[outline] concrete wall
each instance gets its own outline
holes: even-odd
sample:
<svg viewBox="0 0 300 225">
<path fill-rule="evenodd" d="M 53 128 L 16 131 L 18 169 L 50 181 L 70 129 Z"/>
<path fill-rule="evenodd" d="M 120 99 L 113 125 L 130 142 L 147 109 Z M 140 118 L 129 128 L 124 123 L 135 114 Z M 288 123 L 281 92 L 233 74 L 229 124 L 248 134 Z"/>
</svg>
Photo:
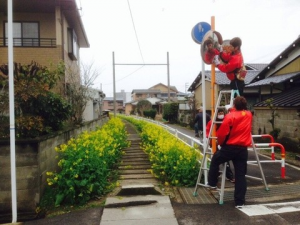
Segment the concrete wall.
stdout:
<svg viewBox="0 0 300 225">
<path fill-rule="evenodd" d="M 299 117 L 297 113 L 298 113 L 297 109 L 278 109 L 277 112 L 279 116 L 275 118 L 275 127 L 281 129 L 281 132 L 279 137 L 288 137 L 297 141 L 298 138 L 300 138 L 300 115 Z M 272 130 L 271 123 L 267 121 L 271 118 L 271 111 L 268 109 L 255 109 L 254 111 L 253 124 L 253 131 L 252 129 L 253 134 L 258 134 L 258 130 L 260 127 L 263 133 L 264 130 L 264 126 L 265 128 L 267 133 L 268 133 Z"/>
<path fill-rule="evenodd" d="M 54 171 L 58 169 L 57 162 L 58 164 L 58 159 L 56 159 L 57 153 L 54 149 L 55 147 L 67 142 L 71 137 L 76 137 L 84 131 L 91 131 L 95 130 L 97 126 L 101 126 L 109 119 L 106 117 L 101 119 L 88 122 L 83 126 L 79 128 L 61 133 L 56 136 L 48 137 L 49 138 L 44 137 L 32 140 L 24 140 L 16 141 L 16 161 L 17 193 L 17 202 L 18 214 L 35 214 L 35 210 L 47 185 L 46 178 L 47 180 L 46 171 Z M 1 181 L 0 186 L 0 218 L 11 214 L 11 183 L 10 160 L 10 146 L 9 139 L 5 141 L 0 141 L 0 165 L 1 169 L 0 178 Z"/>
</svg>

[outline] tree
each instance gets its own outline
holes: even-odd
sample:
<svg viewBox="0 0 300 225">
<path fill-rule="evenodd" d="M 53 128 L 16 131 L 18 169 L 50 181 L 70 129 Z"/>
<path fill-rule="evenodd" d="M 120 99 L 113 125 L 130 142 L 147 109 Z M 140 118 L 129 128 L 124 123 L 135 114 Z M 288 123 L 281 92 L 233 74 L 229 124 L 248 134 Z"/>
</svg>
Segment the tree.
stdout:
<svg viewBox="0 0 300 225">
<path fill-rule="evenodd" d="M 279 117 L 279 115 L 276 110 L 278 109 L 274 107 L 273 103 L 273 99 L 271 98 L 272 99 L 268 99 L 265 101 L 267 105 L 271 111 L 271 118 L 267 121 L 270 122 L 272 127 L 272 131 L 269 133 L 276 139 L 277 139 L 281 131 L 280 128 L 276 128 L 275 125 L 275 118 L 278 117 Z"/>
<path fill-rule="evenodd" d="M 87 103 L 91 98 L 90 89 L 94 82 L 100 75 L 101 71 L 94 69 L 94 65 L 93 62 L 89 64 L 81 64 L 81 71 L 77 66 L 67 65 L 67 76 L 66 94 L 69 101 L 72 106 L 73 113 L 72 118 L 74 124 L 81 124 L 83 121 L 83 113 L 86 107 Z"/>
<path fill-rule="evenodd" d="M 152 109 L 152 105 L 150 101 L 146 100 L 140 100 L 137 104 L 137 109 L 140 115 L 143 116 L 144 116 L 144 112 L 145 110 L 149 110 Z"/>
<path fill-rule="evenodd" d="M 178 112 L 179 108 L 179 104 L 177 103 L 167 103 L 163 105 L 163 117 L 164 119 L 170 121 L 168 122 L 173 123 L 177 122 Z"/>
</svg>

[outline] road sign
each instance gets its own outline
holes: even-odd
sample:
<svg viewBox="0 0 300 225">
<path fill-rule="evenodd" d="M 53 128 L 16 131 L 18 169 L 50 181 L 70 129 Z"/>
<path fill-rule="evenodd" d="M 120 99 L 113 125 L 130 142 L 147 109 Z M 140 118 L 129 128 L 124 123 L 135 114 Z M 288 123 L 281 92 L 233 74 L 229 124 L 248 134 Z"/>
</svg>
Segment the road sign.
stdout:
<svg viewBox="0 0 300 225">
<path fill-rule="evenodd" d="M 203 38 L 207 31 L 211 30 L 211 28 L 210 24 L 209 24 L 205 22 L 200 22 L 194 26 L 192 30 L 192 38 L 197 44 L 201 44 Z"/>
</svg>

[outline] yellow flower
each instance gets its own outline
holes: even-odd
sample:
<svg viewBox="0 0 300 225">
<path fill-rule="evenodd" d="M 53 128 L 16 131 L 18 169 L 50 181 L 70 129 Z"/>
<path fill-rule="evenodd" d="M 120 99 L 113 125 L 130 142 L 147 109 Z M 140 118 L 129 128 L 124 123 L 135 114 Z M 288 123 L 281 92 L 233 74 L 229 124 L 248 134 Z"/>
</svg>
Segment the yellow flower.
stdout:
<svg viewBox="0 0 300 225">
<path fill-rule="evenodd" d="M 73 177 L 78 178 L 78 174 L 77 174 Z"/>
<path fill-rule="evenodd" d="M 169 183 L 167 181 L 163 184 L 165 184 L 165 186 L 169 186 Z"/>
</svg>

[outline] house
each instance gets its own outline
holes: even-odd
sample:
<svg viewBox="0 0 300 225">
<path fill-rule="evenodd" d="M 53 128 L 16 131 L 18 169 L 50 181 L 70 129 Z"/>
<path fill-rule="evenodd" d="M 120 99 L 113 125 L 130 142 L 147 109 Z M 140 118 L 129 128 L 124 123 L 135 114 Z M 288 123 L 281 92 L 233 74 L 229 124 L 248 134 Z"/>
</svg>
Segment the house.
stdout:
<svg viewBox="0 0 300 225">
<path fill-rule="evenodd" d="M 254 113 L 253 133 L 259 133 L 265 131 L 269 134 L 273 129 L 272 125 L 269 121 L 271 118 L 271 110 L 266 99 L 272 99 L 272 105 L 279 117 L 275 116 L 274 127 L 280 129 L 279 137 L 285 137 L 294 140 L 299 144 L 300 136 L 300 36 L 294 41 L 259 73 L 256 76 L 257 81 L 247 85 L 246 88 L 257 88 L 259 97 L 257 103 L 253 105 Z"/>
<path fill-rule="evenodd" d="M 161 83 L 159 83 L 147 89 L 133 89 L 131 93 L 132 101 L 128 102 L 125 103 L 125 114 L 129 115 L 135 111 L 138 101 L 143 100 L 149 100 L 152 104 L 152 108 L 156 109 L 158 114 L 162 114 L 162 105 L 168 102 L 168 97 L 170 94 L 170 101 L 173 102 L 177 102 L 177 96 L 184 96 L 187 94 L 178 91 L 176 87 L 174 86 L 170 86 L 170 92 L 168 86 L 165 85 Z"/>
<path fill-rule="evenodd" d="M 83 113 L 83 117 L 84 121 L 89 121 L 100 118 L 101 114 L 102 116 L 103 108 L 103 100 L 104 102 L 105 95 L 102 91 L 92 88 L 88 88 L 87 93 L 88 97 L 89 97 L 84 111 Z"/>
<path fill-rule="evenodd" d="M 51 62 L 54 65 L 63 60 L 67 66 L 75 70 L 78 70 L 80 58 L 79 51 L 80 48 L 88 48 L 89 44 L 80 15 L 76 4 L 76 0 L 45 0 L 41 1 L 31 0 L 24 0 L 20 1 L 14 1 L 13 6 L 13 30 L 14 62 L 25 64 L 29 64 L 34 61 L 43 66 L 49 66 Z M 7 0 L 0 0 L 0 65 L 8 63 L 8 29 Z M 60 91 L 64 94 L 64 89 L 68 82 L 68 75 L 66 71 L 65 77 L 62 80 Z"/>
<path fill-rule="evenodd" d="M 133 89 L 131 94 L 133 102 L 134 101 L 135 101 L 143 99 L 150 97 L 155 97 L 167 99 L 168 97 L 169 92 L 168 91 L 168 86 L 165 85 L 161 83 L 159 83 L 153 86 L 148 89 Z M 172 86 L 170 86 L 170 98 L 175 98 L 179 92 L 176 87 Z"/>
<path fill-rule="evenodd" d="M 124 113 L 124 99 L 121 97 L 117 98 L 116 96 L 116 103 L 114 108 L 114 98 L 112 97 L 105 97 L 103 100 L 103 110 L 110 111 L 112 111 L 113 112 L 115 108 L 118 113 Z"/>
<path fill-rule="evenodd" d="M 79 12 L 77 5 L 75 0 L 19 0 L 13 2 L 13 42 L 14 62 L 24 65 L 29 65 L 33 61 L 42 66 L 49 67 L 51 64 L 56 65 L 62 61 L 71 69 L 76 72 L 76 77 L 77 83 L 80 87 L 80 72 L 79 74 L 80 57 L 79 52 L 80 48 L 88 48 L 89 44 Z M 58 169 L 55 147 L 67 142 L 70 138 L 85 130 L 95 129 L 97 123 L 92 122 L 80 130 L 72 131 L 64 131 L 62 134 L 51 139 L 42 138 L 28 141 L 24 140 L 16 144 L 16 162 L 17 196 L 18 214 L 23 214 L 28 216 L 36 213 L 36 208 L 40 202 L 42 196 L 47 185 L 47 171 L 54 171 Z M 0 189 L 0 213 L 2 217 L 11 213 L 11 203 L 10 198 L 11 194 L 9 172 L 10 172 L 8 156 L 10 152 L 9 146 L 2 143 L 1 147 L 2 169 Z M 0 0 L 0 65 L 8 64 L 8 23 L 7 0 Z M 70 83 L 70 74 L 67 69 L 56 90 L 56 92 L 65 93 Z M 98 96 L 91 95 L 90 97 L 98 99 Z M 91 113 L 96 113 L 92 106 Z M 92 114 L 92 119 L 96 116 Z M 94 106 L 94 102 L 90 103 Z"/>
</svg>

